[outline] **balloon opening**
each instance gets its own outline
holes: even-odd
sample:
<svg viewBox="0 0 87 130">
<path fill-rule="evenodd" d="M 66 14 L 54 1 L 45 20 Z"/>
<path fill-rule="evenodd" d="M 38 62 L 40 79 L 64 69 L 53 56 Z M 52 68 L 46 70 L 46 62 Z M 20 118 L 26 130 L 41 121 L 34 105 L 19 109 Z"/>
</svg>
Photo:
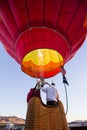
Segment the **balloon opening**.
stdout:
<svg viewBox="0 0 87 130">
<path fill-rule="evenodd" d="M 21 67 L 24 72 L 32 77 L 38 78 L 42 77 L 45 78 L 49 78 L 55 75 L 61 71 L 61 66 L 65 65 L 64 64 L 64 61 L 62 55 L 56 51 L 51 49 L 36 49 L 38 50 L 34 50 L 26 54 L 22 60 L 22 62 Z"/>
</svg>

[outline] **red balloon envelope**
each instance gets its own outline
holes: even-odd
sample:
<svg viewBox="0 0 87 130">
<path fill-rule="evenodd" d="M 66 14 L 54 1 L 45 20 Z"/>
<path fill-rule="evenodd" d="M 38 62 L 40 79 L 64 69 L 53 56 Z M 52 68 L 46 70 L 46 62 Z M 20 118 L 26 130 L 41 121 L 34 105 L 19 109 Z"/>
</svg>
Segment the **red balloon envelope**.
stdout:
<svg viewBox="0 0 87 130">
<path fill-rule="evenodd" d="M 0 0 L 0 40 L 4 46 L 7 52 L 20 64 L 23 71 L 29 75 L 33 77 L 39 78 L 43 77 L 44 78 L 48 78 L 53 76 L 59 72 L 61 71 L 61 67 L 74 56 L 77 51 L 80 47 L 82 45 L 87 33 L 87 0 L 35 0 Z"/>
</svg>

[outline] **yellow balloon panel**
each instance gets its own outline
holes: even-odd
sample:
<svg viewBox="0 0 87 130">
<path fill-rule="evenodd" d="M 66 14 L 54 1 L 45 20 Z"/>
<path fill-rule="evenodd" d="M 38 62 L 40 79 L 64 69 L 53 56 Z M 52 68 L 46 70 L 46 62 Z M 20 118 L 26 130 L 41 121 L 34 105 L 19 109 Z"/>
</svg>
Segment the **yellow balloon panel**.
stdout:
<svg viewBox="0 0 87 130">
<path fill-rule="evenodd" d="M 26 73 L 32 76 L 32 77 L 36 77 L 41 78 L 39 77 L 44 77 L 44 78 L 53 76 L 56 72 L 56 70 L 58 74 L 59 68 L 62 66 L 63 66 L 64 63 L 63 58 L 61 55 L 61 54 L 54 50 L 48 49 L 36 49 L 38 50 L 34 50 L 25 55 L 22 61 L 22 70 Z M 46 75 L 47 73 L 47 77 Z"/>
</svg>

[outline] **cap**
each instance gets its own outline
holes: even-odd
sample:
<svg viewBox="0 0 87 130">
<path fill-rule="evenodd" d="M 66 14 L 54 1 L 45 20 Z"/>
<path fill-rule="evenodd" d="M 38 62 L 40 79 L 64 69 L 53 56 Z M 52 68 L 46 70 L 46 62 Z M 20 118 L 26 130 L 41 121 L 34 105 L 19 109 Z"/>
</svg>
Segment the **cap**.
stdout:
<svg viewBox="0 0 87 130">
<path fill-rule="evenodd" d="M 51 85 L 55 85 L 56 84 L 52 82 Z"/>
</svg>

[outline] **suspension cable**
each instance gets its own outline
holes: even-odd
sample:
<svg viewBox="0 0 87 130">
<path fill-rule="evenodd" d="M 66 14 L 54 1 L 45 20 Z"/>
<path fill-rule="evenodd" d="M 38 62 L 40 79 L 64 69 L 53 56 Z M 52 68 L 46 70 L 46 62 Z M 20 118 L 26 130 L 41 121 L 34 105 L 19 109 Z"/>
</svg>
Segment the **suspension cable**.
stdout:
<svg viewBox="0 0 87 130">
<path fill-rule="evenodd" d="M 66 100 L 66 110 L 65 115 L 67 115 L 68 111 L 68 100 L 67 89 L 66 85 L 70 85 L 69 84 L 64 74 L 63 75 L 63 81 L 65 90 Z"/>
<path fill-rule="evenodd" d="M 68 101 L 67 88 L 65 82 L 64 84 L 65 91 L 66 99 L 66 108 L 65 115 L 67 115 L 68 111 Z"/>
</svg>

